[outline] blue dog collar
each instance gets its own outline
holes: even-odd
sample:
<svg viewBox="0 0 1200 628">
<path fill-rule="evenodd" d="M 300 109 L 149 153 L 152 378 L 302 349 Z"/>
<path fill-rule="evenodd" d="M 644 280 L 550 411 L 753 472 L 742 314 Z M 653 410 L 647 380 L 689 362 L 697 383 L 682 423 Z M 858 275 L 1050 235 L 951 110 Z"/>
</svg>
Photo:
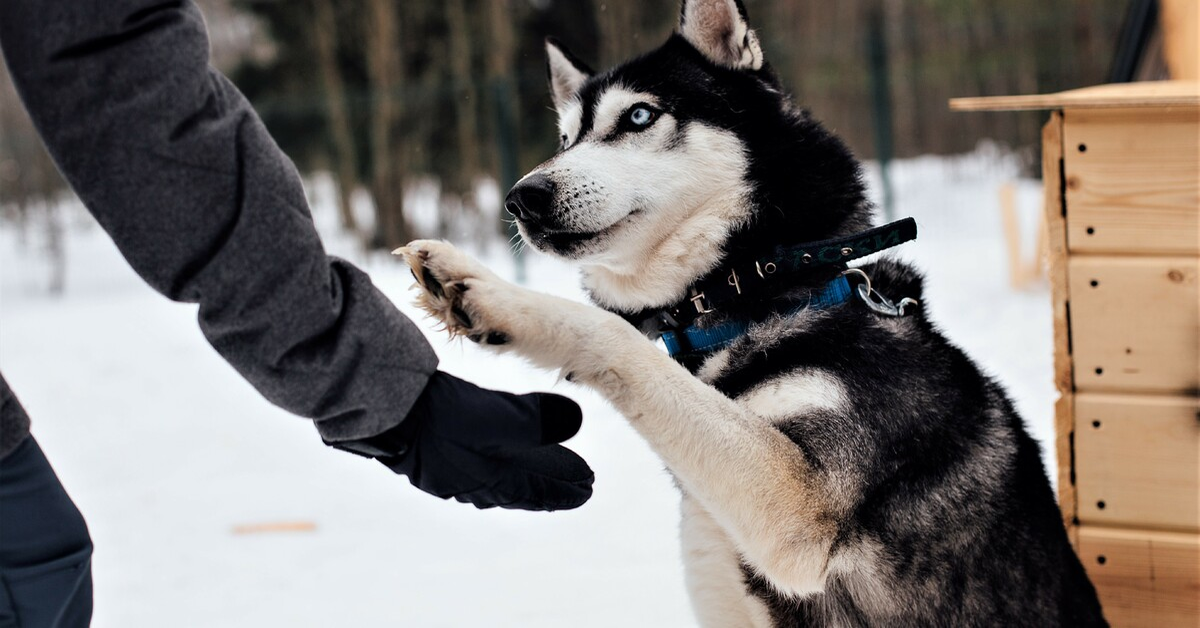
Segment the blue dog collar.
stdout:
<svg viewBox="0 0 1200 628">
<path fill-rule="evenodd" d="M 678 332 L 666 331 L 661 336 L 670 356 L 675 357 L 683 353 L 701 353 L 713 351 L 726 347 L 745 334 L 750 326 L 750 321 L 732 321 L 707 328 L 702 328 L 692 325 Z M 846 302 L 850 299 L 851 293 L 850 283 L 845 275 L 840 275 L 807 302 L 789 311 L 790 315 L 806 309 L 827 309 Z"/>
</svg>

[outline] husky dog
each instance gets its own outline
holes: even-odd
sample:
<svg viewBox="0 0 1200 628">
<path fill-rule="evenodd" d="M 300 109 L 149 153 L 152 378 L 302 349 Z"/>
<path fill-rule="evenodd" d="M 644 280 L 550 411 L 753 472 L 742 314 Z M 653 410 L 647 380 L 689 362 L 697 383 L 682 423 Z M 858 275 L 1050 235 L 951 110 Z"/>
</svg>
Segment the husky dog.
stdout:
<svg viewBox="0 0 1200 628">
<path fill-rule="evenodd" d="M 921 275 L 905 264 L 885 259 L 849 271 L 844 262 L 904 240 L 896 229 L 872 230 L 860 167 L 843 143 L 792 104 L 767 64 L 740 0 L 684 0 L 678 30 L 658 49 L 597 75 L 552 39 L 547 42 L 550 82 L 561 131 L 561 151 L 524 177 L 506 197 L 524 239 L 543 252 L 578 262 L 595 308 L 513 286 L 447 243 L 419 240 L 399 250 L 412 266 L 421 290 L 417 301 L 453 332 L 502 351 L 512 351 L 606 395 L 661 457 L 682 491 L 682 542 L 687 584 L 696 615 L 703 626 L 1105 626 L 1095 592 L 1069 543 L 1038 450 L 1002 388 L 938 331 L 923 311 Z M 676 353 L 674 359 L 646 338 L 662 335 Z"/>
</svg>

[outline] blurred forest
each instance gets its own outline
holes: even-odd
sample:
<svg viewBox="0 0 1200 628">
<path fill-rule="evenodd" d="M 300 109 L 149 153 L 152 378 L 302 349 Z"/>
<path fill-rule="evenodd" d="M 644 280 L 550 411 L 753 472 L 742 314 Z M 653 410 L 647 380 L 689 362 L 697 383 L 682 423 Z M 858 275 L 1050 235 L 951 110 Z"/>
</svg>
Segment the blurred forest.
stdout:
<svg viewBox="0 0 1200 628">
<path fill-rule="evenodd" d="M 503 232 L 499 197 L 518 176 L 554 152 L 556 132 L 546 86 L 542 41 L 548 34 L 560 38 L 579 56 L 599 69 L 661 43 L 673 29 L 679 10 L 674 0 L 200 0 L 211 31 L 214 64 L 229 75 L 253 103 L 280 144 L 304 173 L 329 172 L 336 183 L 340 220 L 367 248 L 390 248 L 417 236 L 462 235 L 462 231 Z M 837 131 L 862 158 L 961 153 L 987 138 L 1030 153 L 1038 143 L 1041 113 L 955 115 L 945 107 L 949 97 L 1055 91 L 1105 82 L 1129 0 L 745 0 L 750 19 L 761 35 L 766 55 L 797 100 Z M 39 209 L 50 213 L 63 186 L 32 132 L 7 77 L 0 74 L 0 208 L 8 219 L 39 222 Z M 418 234 L 405 211 L 414 188 L 437 190 L 437 219 Z"/>
</svg>

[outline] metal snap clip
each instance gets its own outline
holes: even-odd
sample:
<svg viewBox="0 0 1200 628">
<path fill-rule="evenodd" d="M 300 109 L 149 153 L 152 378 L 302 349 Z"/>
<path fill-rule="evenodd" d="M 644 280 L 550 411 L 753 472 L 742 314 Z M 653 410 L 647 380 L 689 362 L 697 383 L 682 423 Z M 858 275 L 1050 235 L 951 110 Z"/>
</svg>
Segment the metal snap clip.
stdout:
<svg viewBox="0 0 1200 628">
<path fill-rule="evenodd" d="M 857 293 L 859 297 L 867 306 L 871 310 L 882 315 L 893 317 L 897 317 L 901 315 L 900 311 L 892 301 L 883 295 L 870 289 L 867 284 L 860 284 L 857 289 Z"/>
<path fill-rule="evenodd" d="M 864 281 L 868 292 L 873 291 L 870 278 L 865 272 L 857 268 L 848 268 L 841 273 L 842 276 L 846 276 L 852 274 L 860 276 Z"/>
<path fill-rule="evenodd" d="M 899 306 L 873 288 L 869 277 L 862 269 L 850 268 L 842 272 L 843 276 L 853 274 L 861 276 L 865 282 L 857 286 L 857 295 L 869 309 L 879 314 L 891 317 L 900 317 L 907 315 L 906 308 L 920 305 L 918 300 L 906 297 L 901 299 Z"/>
</svg>

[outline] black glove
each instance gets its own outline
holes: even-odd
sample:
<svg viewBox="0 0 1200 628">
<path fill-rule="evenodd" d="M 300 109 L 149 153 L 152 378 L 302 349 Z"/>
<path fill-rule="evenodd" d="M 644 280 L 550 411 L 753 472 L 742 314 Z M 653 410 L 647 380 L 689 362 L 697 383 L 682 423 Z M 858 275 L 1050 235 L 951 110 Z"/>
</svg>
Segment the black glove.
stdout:
<svg viewBox="0 0 1200 628">
<path fill-rule="evenodd" d="M 565 397 L 548 393 L 514 394 L 487 390 L 440 371 L 433 375 L 403 423 L 377 436 L 350 443 L 333 443 L 335 447 L 376 458 L 395 472 L 406 475 L 414 486 L 428 493 L 485 508 L 496 507 L 547 511 L 576 508 L 591 498 L 594 473 L 581 457 L 559 444 L 577 434 L 583 417 L 577 404 Z"/>
</svg>

